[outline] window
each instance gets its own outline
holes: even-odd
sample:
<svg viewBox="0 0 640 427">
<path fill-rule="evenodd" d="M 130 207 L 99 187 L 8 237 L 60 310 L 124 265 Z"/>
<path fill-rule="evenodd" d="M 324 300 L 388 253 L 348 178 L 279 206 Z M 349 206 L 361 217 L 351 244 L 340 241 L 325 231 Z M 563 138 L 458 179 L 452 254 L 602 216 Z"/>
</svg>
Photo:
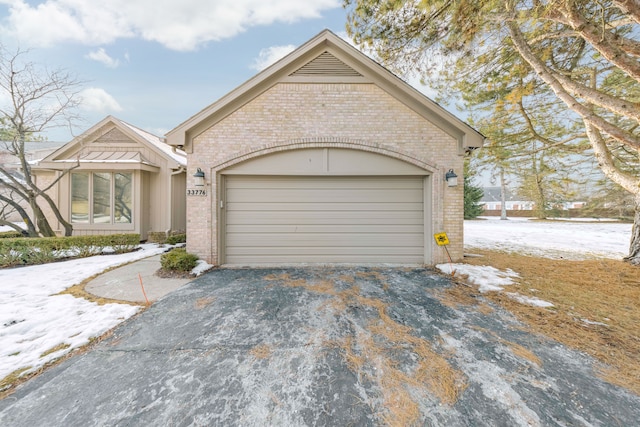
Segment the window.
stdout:
<svg viewBox="0 0 640 427">
<path fill-rule="evenodd" d="M 71 174 L 71 222 L 76 223 L 109 224 L 132 224 L 132 173 L 92 172 L 80 172 Z"/>
</svg>

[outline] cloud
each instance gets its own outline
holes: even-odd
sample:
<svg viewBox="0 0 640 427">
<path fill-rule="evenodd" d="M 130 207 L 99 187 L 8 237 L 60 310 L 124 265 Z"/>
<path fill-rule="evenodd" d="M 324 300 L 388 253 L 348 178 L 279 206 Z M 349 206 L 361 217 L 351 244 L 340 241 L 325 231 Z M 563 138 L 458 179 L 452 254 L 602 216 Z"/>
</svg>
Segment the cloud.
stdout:
<svg viewBox="0 0 640 427">
<path fill-rule="evenodd" d="M 105 65 L 110 68 L 117 68 L 119 65 L 119 60 L 113 58 L 109 56 L 106 52 L 104 48 L 99 48 L 98 50 L 92 51 L 84 57 L 99 62 Z"/>
<path fill-rule="evenodd" d="M 319 17 L 322 11 L 341 7 L 341 0 L 214 0 L 111 0 L 107 2 L 96 2 L 92 0 L 49 0 L 41 4 L 31 5 L 25 0 L 13 0 L 8 7 L 8 15 L 3 24 L 2 33 L 18 38 L 24 44 L 35 46 L 47 46 L 63 42 L 72 42 L 90 45 L 108 44 L 122 38 L 138 38 L 159 43 L 170 49 L 181 51 L 193 50 L 211 41 L 216 41 L 232 37 L 253 26 L 272 24 L 276 22 L 290 22 Z"/>
<path fill-rule="evenodd" d="M 104 89 L 91 87 L 84 90 L 80 93 L 82 108 L 88 111 L 100 112 L 101 113 L 118 112 L 123 110 L 119 103 L 109 94 Z"/>
<path fill-rule="evenodd" d="M 279 60 L 294 50 L 295 50 L 295 45 L 284 45 L 282 46 L 274 46 L 262 49 L 259 53 L 258 58 L 256 58 L 250 68 L 261 71 Z"/>
</svg>

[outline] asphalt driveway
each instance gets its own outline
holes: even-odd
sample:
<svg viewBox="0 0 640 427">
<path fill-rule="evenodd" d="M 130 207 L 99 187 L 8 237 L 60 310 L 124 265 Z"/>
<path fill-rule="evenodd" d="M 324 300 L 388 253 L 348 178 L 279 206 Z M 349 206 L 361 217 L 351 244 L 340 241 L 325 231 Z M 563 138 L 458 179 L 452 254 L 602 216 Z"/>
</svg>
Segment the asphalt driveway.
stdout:
<svg viewBox="0 0 640 427">
<path fill-rule="evenodd" d="M 531 334 L 505 311 L 485 304 L 459 305 L 446 292 L 452 285 L 448 279 L 427 269 L 320 268 L 316 269 L 221 269 L 207 274 L 155 303 L 149 310 L 118 327 L 113 335 L 85 354 L 70 359 L 21 386 L 15 393 L 0 401 L 0 426 L 265 426 L 354 426 L 382 425 L 483 426 L 632 426 L 640 421 L 640 397 L 598 379 L 593 359 L 540 336 Z"/>
</svg>

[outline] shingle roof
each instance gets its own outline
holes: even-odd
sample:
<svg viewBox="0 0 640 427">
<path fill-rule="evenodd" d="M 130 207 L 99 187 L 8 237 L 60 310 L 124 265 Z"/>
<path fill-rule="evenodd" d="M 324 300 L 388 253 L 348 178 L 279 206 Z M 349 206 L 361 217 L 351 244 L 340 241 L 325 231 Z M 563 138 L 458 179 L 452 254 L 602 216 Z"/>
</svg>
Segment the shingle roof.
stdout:
<svg viewBox="0 0 640 427">
<path fill-rule="evenodd" d="M 480 202 L 501 202 L 501 187 L 484 187 L 483 190 L 484 194 Z M 505 201 L 525 201 L 526 199 L 517 194 L 513 192 L 507 188 Z"/>
</svg>

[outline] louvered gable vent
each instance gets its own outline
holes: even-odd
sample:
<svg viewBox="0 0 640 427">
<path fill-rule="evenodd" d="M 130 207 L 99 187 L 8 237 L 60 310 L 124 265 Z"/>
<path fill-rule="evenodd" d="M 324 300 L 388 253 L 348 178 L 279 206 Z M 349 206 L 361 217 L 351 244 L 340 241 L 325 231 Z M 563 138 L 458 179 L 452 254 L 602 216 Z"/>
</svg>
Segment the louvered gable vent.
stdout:
<svg viewBox="0 0 640 427">
<path fill-rule="evenodd" d="M 338 76 L 361 77 L 362 75 L 334 56 L 330 53 L 326 51 L 294 72 L 289 75 L 291 76 Z"/>
</svg>

